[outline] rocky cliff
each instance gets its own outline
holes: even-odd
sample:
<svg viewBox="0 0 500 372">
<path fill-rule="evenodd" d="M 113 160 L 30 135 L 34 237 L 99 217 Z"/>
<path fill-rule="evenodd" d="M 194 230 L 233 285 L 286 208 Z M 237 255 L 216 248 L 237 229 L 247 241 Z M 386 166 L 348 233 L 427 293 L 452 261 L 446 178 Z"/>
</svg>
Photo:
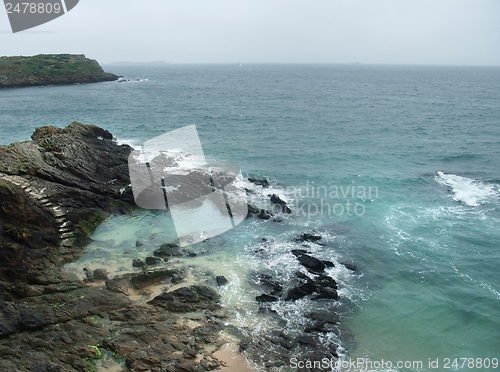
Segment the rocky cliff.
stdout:
<svg viewBox="0 0 500 372">
<path fill-rule="evenodd" d="M 172 304 L 165 295 L 155 303 L 148 304 L 137 300 L 139 292 L 160 283 L 164 285 L 181 283 L 186 275 L 180 270 L 143 268 L 126 276 L 108 279 L 105 268 L 88 272 L 85 282 L 71 276 L 62 269 L 63 264 L 80 256 L 91 231 L 110 214 L 134 213 L 135 207 L 130 187 L 127 160 L 132 149 L 125 145 L 117 145 L 108 131 L 95 126 L 75 122 L 63 129 L 51 127 L 36 128 L 31 141 L 0 146 L 0 371 L 93 371 L 105 352 L 119 359 L 114 360 L 132 371 L 156 370 L 169 371 L 205 371 L 220 367 L 220 362 L 213 356 L 214 348 L 204 348 L 209 344 L 221 345 L 217 335 L 224 326 L 216 317 L 218 294 L 210 287 L 182 287 L 171 295 Z M 205 309 L 212 311 L 198 320 L 199 327 L 186 327 L 179 322 L 179 315 L 163 308 L 181 303 L 177 312 Z"/>
<path fill-rule="evenodd" d="M 57 55 L 38 55 L 30 57 L 19 56 L 15 57 L 0 57 L 0 88 L 5 87 L 18 87 L 67 84 L 84 83 L 90 83 L 117 80 L 119 77 L 111 73 L 104 72 L 101 66 L 95 60 L 89 59 L 82 55 L 59 54 Z"/>
</svg>

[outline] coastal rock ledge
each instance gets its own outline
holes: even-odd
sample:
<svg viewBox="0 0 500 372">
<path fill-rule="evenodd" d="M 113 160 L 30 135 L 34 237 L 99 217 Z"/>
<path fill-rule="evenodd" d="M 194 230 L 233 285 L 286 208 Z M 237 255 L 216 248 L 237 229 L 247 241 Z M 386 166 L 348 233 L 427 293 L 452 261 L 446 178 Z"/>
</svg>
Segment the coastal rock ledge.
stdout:
<svg viewBox="0 0 500 372">
<path fill-rule="evenodd" d="M 156 304 L 139 301 L 139 291 L 151 291 L 150 286 L 169 283 L 178 284 L 184 280 L 182 275 L 171 270 L 141 271 L 108 280 L 104 270 L 94 270 L 92 282 L 85 282 L 63 270 L 61 265 L 80 256 L 92 230 L 110 214 L 135 213 L 133 196 L 129 186 L 128 157 L 132 149 L 126 145 L 117 145 L 110 132 L 96 126 L 74 122 L 65 128 L 45 127 L 37 128 L 30 141 L 0 146 L 0 371 L 79 372 L 94 370 L 102 363 L 112 360 L 117 370 L 144 371 L 207 371 L 219 368 L 222 364 L 213 354 L 223 345 L 218 336 L 224 325 L 216 315 L 218 298 L 213 289 L 196 287 L 196 296 L 192 295 L 189 288 L 181 288 L 171 294 L 163 293 Z M 199 312 L 187 326 L 181 312 Z M 175 296 L 176 313 L 169 310 L 169 296 Z M 130 283 L 124 291 L 116 285 L 122 283 Z"/>
<path fill-rule="evenodd" d="M 119 76 L 104 71 L 97 61 L 85 57 L 85 55 L 58 54 L 54 55 L 38 55 L 29 57 L 23 56 L 7 57 L 9 56 L 0 57 L 0 88 L 51 85 L 61 85 L 81 83 L 92 83 L 118 80 Z"/>
</svg>

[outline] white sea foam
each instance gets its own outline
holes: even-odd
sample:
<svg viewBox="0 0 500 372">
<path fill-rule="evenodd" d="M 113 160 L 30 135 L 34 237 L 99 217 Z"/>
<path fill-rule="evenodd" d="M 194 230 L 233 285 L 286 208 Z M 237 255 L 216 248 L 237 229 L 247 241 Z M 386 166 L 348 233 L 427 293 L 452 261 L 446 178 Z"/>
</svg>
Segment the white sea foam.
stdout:
<svg viewBox="0 0 500 372">
<path fill-rule="evenodd" d="M 122 77 L 120 77 L 117 81 L 117 82 L 122 83 L 126 83 L 141 82 L 145 82 L 149 80 L 147 79 L 130 79 Z"/>
<path fill-rule="evenodd" d="M 453 199 L 471 206 L 477 206 L 485 202 L 491 198 L 498 198 L 498 192 L 495 186 L 484 182 L 452 174 L 446 174 L 441 171 L 437 172 L 436 180 L 440 183 L 448 187 L 450 187 L 454 195 Z"/>
<path fill-rule="evenodd" d="M 114 140 L 118 145 L 128 145 L 134 149 L 135 150 L 139 150 L 142 148 L 136 144 L 135 141 L 136 140 L 128 139 L 120 139 L 115 137 Z"/>
</svg>

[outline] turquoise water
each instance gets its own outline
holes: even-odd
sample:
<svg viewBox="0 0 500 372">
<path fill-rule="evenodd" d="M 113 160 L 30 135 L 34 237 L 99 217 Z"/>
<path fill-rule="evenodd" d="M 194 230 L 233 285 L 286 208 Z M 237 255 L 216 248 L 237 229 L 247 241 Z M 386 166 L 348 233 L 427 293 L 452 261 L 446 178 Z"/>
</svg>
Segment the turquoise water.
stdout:
<svg viewBox="0 0 500 372">
<path fill-rule="evenodd" d="M 244 282 L 247 271 L 265 268 L 286 277 L 299 267 L 289 253 L 292 238 L 303 231 L 317 231 L 325 237 L 326 247 L 313 247 L 316 255 L 339 262 L 352 262 L 358 266 L 360 275 L 352 275 L 338 265 L 331 273 L 341 282 L 341 311 L 346 325 L 342 339 L 346 358 L 368 357 L 373 360 L 424 361 L 422 370 L 427 370 L 427 360 L 440 358 L 440 370 L 445 358 L 499 358 L 500 345 L 500 252 L 500 68 L 337 65 L 237 65 L 174 66 L 163 67 L 113 67 L 113 72 L 139 81 L 85 85 L 0 90 L 0 144 L 28 139 L 35 126 L 48 125 L 64 126 L 73 120 L 96 124 L 110 130 L 119 140 L 138 145 L 146 140 L 176 128 L 196 123 L 207 159 L 237 163 L 246 175 L 268 177 L 297 213 L 280 224 L 248 220 L 230 232 L 194 249 L 212 252 L 196 258 L 196 265 L 235 279 L 223 298 L 238 309 L 242 324 L 249 324 L 244 312 L 252 314 L 254 290 Z M 146 255 L 170 235 L 169 215 L 146 212 L 141 217 L 112 219 L 96 231 L 96 243 L 88 249 L 101 251 L 104 258 L 112 251 L 120 251 L 121 266 L 128 268 L 133 254 Z M 290 326 L 300 321 L 291 305 L 277 304 L 277 311 L 290 320 Z M 143 251 L 126 254 L 139 238 L 148 241 Z M 264 236 L 269 240 L 264 258 L 254 253 Z M 131 235 L 116 234 L 118 228 L 137 231 Z M 324 203 L 323 213 L 314 209 Z"/>
</svg>

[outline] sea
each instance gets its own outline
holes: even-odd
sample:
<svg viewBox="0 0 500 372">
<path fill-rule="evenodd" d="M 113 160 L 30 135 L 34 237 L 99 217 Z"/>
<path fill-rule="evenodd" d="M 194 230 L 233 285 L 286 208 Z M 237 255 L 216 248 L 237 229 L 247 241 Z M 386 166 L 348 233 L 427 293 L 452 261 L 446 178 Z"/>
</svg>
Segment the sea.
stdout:
<svg viewBox="0 0 500 372">
<path fill-rule="evenodd" d="M 492 370 L 500 355 L 500 67 L 278 64 L 172 65 L 160 66 L 105 66 L 105 70 L 123 76 L 120 82 L 0 90 L 0 144 L 29 140 L 34 128 L 46 125 L 63 127 L 76 120 L 108 129 L 120 143 L 139 146 L 151 138 L 188 125 L 196 125 L 206 160 L 237 163 L 244 177 L 256 177 L 269 180 L 269 189 L 247 182 L 254 203 L 269 208 L 269 195 L 278 194 L 294 212 L 274 220 L 248 219 L 227 232 L 195 245 L 192 249 L 200 254 L 187 263 L 200 275 L 224 275 L 230 283 L 220 289 L 223 305 L 234 314 L 228 322 L 257 337 L 277 328 L 292 332 L 304 324 L 304 313 L 320 306 L 337 309 L 342 325 L 337 332 L 325 335 L 323 342 L 338 343 L 341 359 L 380 362 L 372 370 L 392 371 Z M 131 216 L 113 216 L 96 229 L 83 257 L 66 268 L 83 276 L 82 267 L 107 267 L 110 272 L 130 271 L 132 258 L 146 256 L 176 235 L 169 212 L 143 210 Z M 326 270 L 339 284 L 339 301 L 279 301 L 271 305 L 281 320 L 260 314 L 254 297 L 262 292 L 249 279 L 255 272 L 264 272 L 285 281 L 302 268 L 290 250 L 301 246 L 293 239 L 304 232 L 322 236 L 322 245 L 310 243 L 306 248 L 316 257 L 334 262 L 335 266 Z M 346 364 L 338 370 L 364 370 Z M 356 265 L 356 271 L 345 268 L 345 263 Z M 145 243 L 136 248 L 136 240 Z"/>
</svg>

